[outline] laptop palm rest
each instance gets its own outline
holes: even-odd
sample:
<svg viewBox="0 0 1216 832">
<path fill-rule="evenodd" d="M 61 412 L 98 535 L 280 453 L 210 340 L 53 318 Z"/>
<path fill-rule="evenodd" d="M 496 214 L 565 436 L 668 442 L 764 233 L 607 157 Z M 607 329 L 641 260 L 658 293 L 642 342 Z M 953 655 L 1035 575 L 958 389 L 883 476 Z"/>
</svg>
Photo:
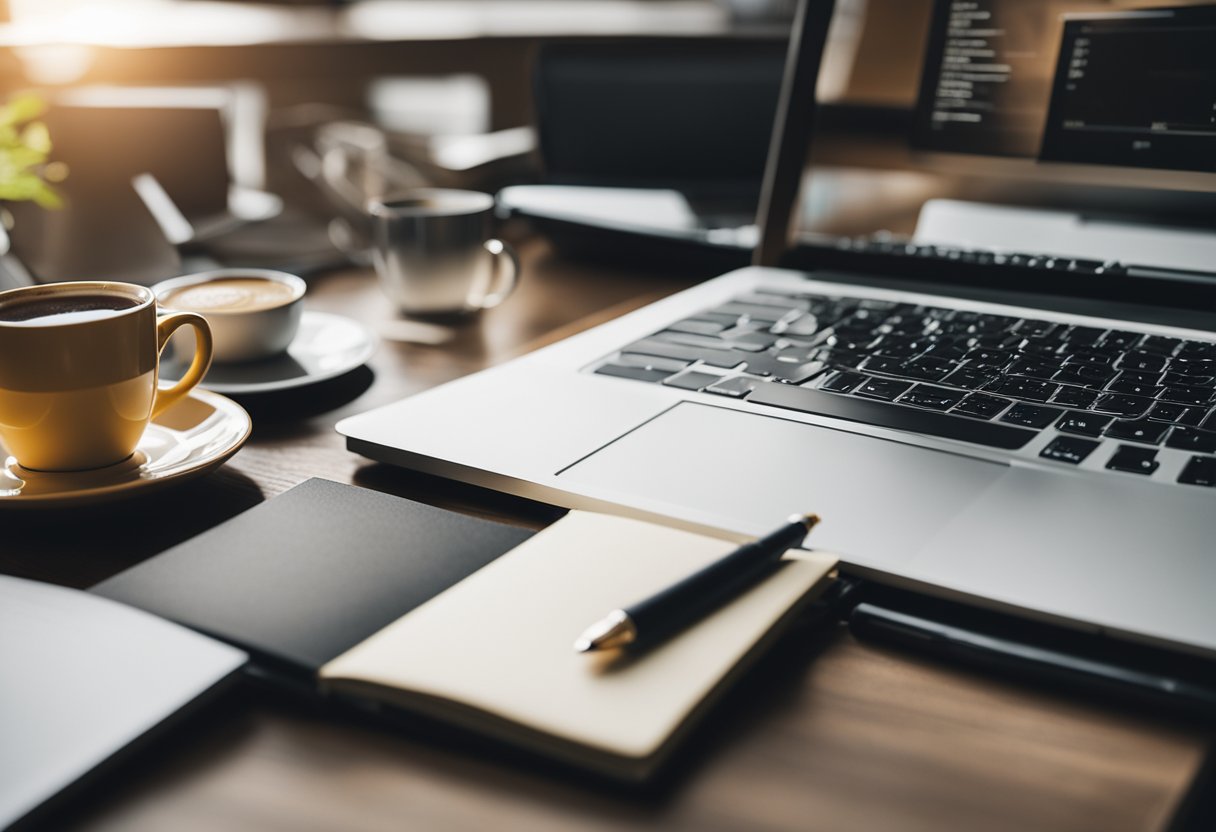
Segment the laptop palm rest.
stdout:
<svg viewBox="0 0 1216 832">
<path fill-rule="evenodd" d="M 572 485 L 592 483 L 597 491 L 627 493 L 631 498 L 685 509 L 696 507 L 712 524 L 761 534 L 792 513 L 814 511 L 825 519 L 814 535 L 814 547 L 840 552 L 848 561 L 882 569 L 906 562 L 969 503 L 980 496 L 1009 470 L 1006 465 L 785 419 L 684 401 L 618 438 L 558 474 Z"/>
</svg>

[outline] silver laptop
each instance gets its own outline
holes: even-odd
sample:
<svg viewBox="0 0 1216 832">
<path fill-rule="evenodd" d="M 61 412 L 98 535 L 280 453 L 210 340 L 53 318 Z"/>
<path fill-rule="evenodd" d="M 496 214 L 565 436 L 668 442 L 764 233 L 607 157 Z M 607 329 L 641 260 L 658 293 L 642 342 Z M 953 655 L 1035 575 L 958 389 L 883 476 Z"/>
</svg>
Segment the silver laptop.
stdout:
<svg viewBox="0 0 1216 832">
<path fill-rule="evenodd" d="M 978 209 L 979 222 L 930 223 L 937 239 L 884 237 L 790 245 L 786 234 L 811 133 L 813 87 L 832 5 L 809 0 L 798 13 L 761 213 L 760 261 L 800 267 L 758 266 L 732 272 L 532 354 L 339 424 L 351 450 L 378 460 L 570 507 L 592 508 L 753 535 L 768 530 L 793 511 L 815 511 L 824 518 L 812 545 L 840 553 L 848 569 L 880 580 L 1094 631 L 1203 654 L 1216 650 L 1216 339 L 1211 309 L 1216 279 L 1180 263 L 1137 262 L 1135 247 L 1115 260 L 1095 250 L 1111 233 L 1050 235 L 1025 230 L 1060 227 L 1061 215 Z M 1216 23 L 1210 8 L 1068 17 L 1076 2 L 938 1 L 932 19 L 914 143 L 935 160 L 966 156 L 1049 179 L 1113 181 L 1124 168 L 1133 184 L 1170 182 L 1170 167 L 1202 167 L 1216 145 L 1216 130 L 1182 124 L 1188 88 L 1164 93 L 1127 79 L 1213 68 Z M 1163 47 L 1121 54 L 1127 36 Z M 968 245 L 948 246 L 940 237 L 956 225 Z M 1185 238 L 1200 252 L 1214 240 L 1201 232 Z M 999 239 L 1005 227 L 1023 229 L 1020 241 Z M 1030 159 L 1016 146 L 1034 133 Z"/>
</svg>

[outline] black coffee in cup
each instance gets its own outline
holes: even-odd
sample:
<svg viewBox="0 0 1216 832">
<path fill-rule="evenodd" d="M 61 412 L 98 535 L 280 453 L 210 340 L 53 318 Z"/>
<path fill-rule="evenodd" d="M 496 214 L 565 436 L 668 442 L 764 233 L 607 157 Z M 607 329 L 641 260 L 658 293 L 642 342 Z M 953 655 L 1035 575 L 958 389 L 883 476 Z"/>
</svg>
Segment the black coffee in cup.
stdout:
<svg viewBox="0 0 1216 832">
<path fill-rule="evenodd" d="M 12 301 L 0 305 L 0 322 L 12 324 L 35 326 L 52 326 L 87 322 L 116 316 L 140 305 L 138 301 L 121 294 L 66 294 L 49 297 Z"/>
</svg>

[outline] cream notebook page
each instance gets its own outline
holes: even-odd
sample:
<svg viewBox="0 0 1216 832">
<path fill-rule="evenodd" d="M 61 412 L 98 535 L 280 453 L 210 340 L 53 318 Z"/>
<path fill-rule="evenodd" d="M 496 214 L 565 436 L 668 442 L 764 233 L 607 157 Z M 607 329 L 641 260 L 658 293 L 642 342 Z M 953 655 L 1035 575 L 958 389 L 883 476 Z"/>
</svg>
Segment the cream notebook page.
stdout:
<svg viewBox="0 0 1216 832">
<path fill-rule="evenodd" d="M 573 511 L 563 519 L 324 666 L 319 675 L 326 681 L 349 679 L 454 701 L 539 731 L 618 755 L 641 758 L 654 754 L 694 708 L 794 604 L 804 599 L 836 564 L 835 556 L 801 552 L 773 575 L 689 629 L 634 660 L 575 653 L 572 643 L 584 628 L 610 610 L 633 603 L 733 550 L 736 544 L 638 521 Z"/>
</svg>

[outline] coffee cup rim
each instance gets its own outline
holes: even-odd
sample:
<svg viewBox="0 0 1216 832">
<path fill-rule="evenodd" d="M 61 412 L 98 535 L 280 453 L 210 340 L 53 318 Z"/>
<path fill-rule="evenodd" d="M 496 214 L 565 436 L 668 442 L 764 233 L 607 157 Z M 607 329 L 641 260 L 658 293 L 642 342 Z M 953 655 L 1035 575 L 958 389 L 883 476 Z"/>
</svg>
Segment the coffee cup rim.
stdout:
<svg viewBox="0 0 1216 832">
<path fill-rule="evenodd" d="M 282 284 L 292 288 L 292 297 L 280 305 L 260 310 L 207 310 L 204 314 L 209 317 L 214 316 L 243 316 L 288 307 L 300 302 L 307 291 L 307 283 L 300 277 L 283 271 L 254 268 L 227 268 L 202 271 L 169 279 L 155 284 L 151 289 L 160 305 L 168 309 L 179 310 L 164 298 L 167 294 L 184 288 L 235 279 L 263 279 Z"/>
<path fill-rule="evenodd" d="M 394 192 L 369 200 L 366 204 L 366 210 L 371 216 L 389 219 L 404 217 L 433 216 L 458 216 L 474 214 L 493 209 L 496 199 L 490 194 L 473 190 L 450 188 L 418 188 Z M 461 201 L 457 204 L 433 206 L 422 205 L 397 207 L 392 204 L 401 201 L 426 199 Z"/>
<path fill-rule="evenodd" d="M 101 293 L 122 294 L 130 299 L 137 299 L 139 303 L 129 309 L 117 310 L 115 317 L 121 317 L 139 312 L 154 304 L 157 299 L 155 292 L 149 287 L 118 281 L 68 281 L 56 283 L 51 283 L 26 286 L 0 291 L 0 307 L 4 306 L 8 300 L 17 295 L 24 295 L 30 298 L 95 294 Z M 32 324 L 20 322 L 8 322 L 0 320 L 0 327 L 5 328 L 29 330 L 61 327 L 66 324 Z M 78 326 L 88 322 L 77 322 Z"/>
</svg>

